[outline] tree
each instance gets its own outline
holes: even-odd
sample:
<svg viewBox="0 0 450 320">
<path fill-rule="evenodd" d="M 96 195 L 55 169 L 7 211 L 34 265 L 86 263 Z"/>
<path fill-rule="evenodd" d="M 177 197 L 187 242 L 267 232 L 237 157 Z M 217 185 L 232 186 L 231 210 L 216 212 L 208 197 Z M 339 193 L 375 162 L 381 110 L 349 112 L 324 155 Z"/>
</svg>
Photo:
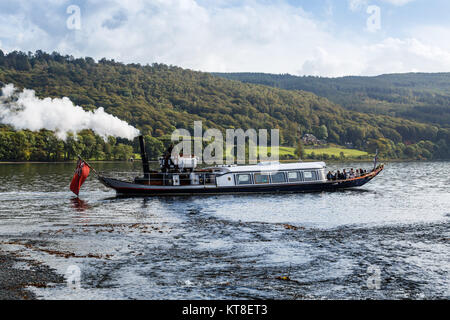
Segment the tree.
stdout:
<svg viewBox="0 0 450 320">
<path fill-rule="evenodd" d="M 324 125 L 320 125 L 322 126 L 315 127 L 313 133 L 314 131 L 314 135 L 319 139 L 321 139 L 326 140 L 328 137 L 328 130 L 326 126 Z"/>
<path fill-rule="evenodd" d="M 298 139 L 297 144 L 297 146 L 295 152 L 296 156 L 300 159 L 304 159 L 306 156 L 306 155 L 303 144 L 302 145 L 301 139 Z"/>
<path fill-rule="evenodd" d="M 404 153 L 407 157 L 412 158 L 417 158 L 417 157 L 419 154 L 417 150 L 413 145 L 410 145 L 405 148 Z"/>
<path fill-rule="evenodd" d="M 64 143 L 53 134 L 53 132 L 49 132 L 46 136 L 45 147 L 45 149 L 47 153 L 47 160 L 50 160 L 57 161 L 61 159 L 64 152 Z"/>
<path fill-rule="evenodd" d="M 164 151 L 164 144 L 158 139 L 148 135 L 144 135 L 146 150 L 148 154 L 149 159 L 156 159 L 160 156 L 161 156 Z"/>
<path fill-rule="evenodd" d="M 77 156 L 82 154 L 85 147 L 85 146 L 82 141 L 82 137 L 81 136 L 75 137 L 73 134 L 69 133 L 67 138 L 64 144 L 64 149 L 67 154 L 67 160 L 70 160 L 76 158 Z"/>
<path fill-rule="evenodd" d="M 114 152 L 113 150 L 115 160 L 128 160 L 132 157 L 133 153 L 133 151 L 132 146 L 127 145 L 120 143 L 114 147 Z"/>
<path fill-rule="evenodd" d="M 102 107 L 108 112 L 138 128 L 142 133 L 155 137 L 161 142 L 177 128 L 191 129 L 194 120 L 202 120 L 205 128 L 218 128 L 224 135 L 227 128 L 279 129 L 282 146 L 298 147 L 296 134 L 300 126 L 302 133 L 313 132 L 318 138 L 339 144 L 350 142 L 358 148 L 368 148 L 368 139 L 379 140 L 380 144 L 386 147 L 384 154 L 390 157 L 405 157 L 404 151 L 406 145 L 413 145 L 422 157 L 429 156 L 425 150 L 432 154 L 432 158 L 450 158 L 448 149 L 450 138 L 450 93 L 450 74 L 381 76 L 372 82 L 362 78 L 322 79 L 311 77 L 302 78 L 283 75 L 247 75 L 249 84 L 229 80 L 206 73 L 196 72 L 162 64 L 142 66 L 138 64 L 124 64 L 105 59 L 97 64 L 92 58 L 76 59 L 56 53 L 48 54 L 38 50 L 34 55 L 15 51 L 0 57 L 4 62 L 0 69 L 0 81 L 35 90 L 38 97 L 60 97 L 67 96 L 87 111 Z M 28 145 L 24 153 L 19 150 L 21 146 L 12 143 L 13 129 L 6 126 L 0 126 L 5 145 L 1 145 L 1 160 L 14 160 L 25 155 L 31 160 L 45 160 L 59 158 L 52 139 L 46 140 L 46 133 L 25 131 Z M 72 159 L 79 153 L 98 159 L 114 159 L 114 151 L 117 141 L 101 142 L 98 136 L 82 132 L 78 141 L 64 142 L 64 153 L 67 159 Z M 289 82 L 294 90 L 298 81 L 308 85 L 307 91 L 287 90 L 255 85 L 250 82 L 267 80 L 266 85 L 278 85 L 283 88 Z M 161 151 L 161 144 L 151 138 L 148 143 L 150 157 L 157 157 Z M 385 114 L 400 114 L 409 119 L 417 119 L 424 122 L 393 117 Z M 316 90 L 323 96 L 328 96 L 330 100 L 311 93 Z M 121 144 L 132 145 L 128 140 L 118 140 Z M 436 147 L 441 139 L 446 146 L 442 148 Z M 429 144 L 418 142 L 428 140 L 435 146 L 431 149 Z M 340 105 L 330 102 L 338 96 Z M 398 88 L 397 83 L 402 83 L 403 88 Z"/>
<path fill-rule="evenodd" d="M 10 154 L 12 159 L 10 160 L 29 160 L 30 158 L 31 153 L 29 148 L 30 146 L 29 139 L 28 141 L 27 136 L 24 131 L 18 131 L 12 133 L 10 142 L 10 146 L 13 147 Z"/>
<path fill-rule="evenodd" d="M 5 58 L 4 54 L 2 50 L 0 50 L 0 66 L 5 66 Z"/>
<path fill-rule="evenodd" d="M 363 141 L 365 139 L 366 135 L 366 131 L 363 127 L 359 126 L 350 126 L 352 127 L 348 127 L 346 131 L 346 135 L 347 141 L 350 141 L 355 142 L 359 140 L 359 141 Z"/>
<path fill-rule="evenodd" d="M 31 70 L 31 65 L 27 56 L 23 53 L 17 53 L 15 57 L 15 66 L 16 70 L 23 71 L 27 71 Z"/>
<path fill-rule="evenodd" d="M 96 141 L 95 146 L 92 151 L 92 157 L 93 157 L 97 160 L 104 159 L 105 157 L 104 149 L 105 141 L 100 136 L 96 135 L 95 138 Z"/>
<path fill-rule="evenodd" d="M 395 130 L 391 128 L 383 128 L 382 132 L 385 137 L 388 138 L 396 143 L 398 143 L 402 141 L 402 136 Z"/>
<path fill-rule="evenodd" d="M 80 137 L 82 137 L 83 145 L 84 143 L 84 148 L 82 152 L 82 157 L 86 159 L 90 159 L 95 156 L 96 148 L 96 140 L 93 134 L 89 131 L 85 131 L 85 132 L 80 133 Z"/>
<path fill-rule="evenodd" d="M 116 138 L 109 136 L 107 139 L 107 141 L 104 146 L 104 151 L 106 159 L 107 160 L 113 160 L 114 158 L 114 147 L 116 143 Z"/>
</svg>

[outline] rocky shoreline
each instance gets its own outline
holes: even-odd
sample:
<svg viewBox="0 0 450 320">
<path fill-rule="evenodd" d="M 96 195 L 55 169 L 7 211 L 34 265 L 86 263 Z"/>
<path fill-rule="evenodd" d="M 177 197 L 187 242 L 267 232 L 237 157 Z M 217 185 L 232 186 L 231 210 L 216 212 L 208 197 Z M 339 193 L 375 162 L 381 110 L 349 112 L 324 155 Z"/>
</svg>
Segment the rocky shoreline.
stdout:
<svg viewBox="0 0 450 320">
<path fill-rule="evenodd" d="M 39 262 L 20 258 L 13 253 L 2 251 L 0 249 L 0 300 L 33 300 L 37 299 L 36 295 L 26 287 L 39 287 L 41 288 L 49 286 L 50 283 L 64 283 L 64 277 L 58 274 L 53 270 Z"/>
</svg>

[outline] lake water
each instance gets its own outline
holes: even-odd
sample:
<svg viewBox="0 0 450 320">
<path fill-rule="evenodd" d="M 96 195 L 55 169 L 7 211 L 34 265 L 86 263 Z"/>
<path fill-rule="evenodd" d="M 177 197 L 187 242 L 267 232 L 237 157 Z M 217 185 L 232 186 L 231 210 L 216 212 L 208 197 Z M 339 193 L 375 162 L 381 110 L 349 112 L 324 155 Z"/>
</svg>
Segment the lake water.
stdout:
<svg viewBox="0 0 450 320">
<path fill-rule="evenodd" d="M 380 175 L 360 189 L 335 192 L 307 194 L 241 195 L 182 197 L 115 198 L 115 193 L 99 183 L 91 173 L 83 188 L 77 201 L 68 188 L 76 164 L 0 164 L 0 245 L 3 250 L 13 251 L 25 258 L 41 261 L 63 274 L 75 266 L 81 272 L 79 289 L 73 289 L 63 284 L 52 285 L 48 288 L 31 288 L 39 297 L 47 299 L 257 299 L 357 299 L 378 298 L 398 299 L 407 298 L 420 299 L 449 298 L 450 274 L 450 162 L 423 162 L 419 163 L 389 163 Z M 101 163 L 93 165 L 98 171 L 121 172 L 123 176 L 131 177 L 140 173 L 140 163 Z M 330 164 L 330 168 L 371 168 L 367 163 Z"/>
</svg>

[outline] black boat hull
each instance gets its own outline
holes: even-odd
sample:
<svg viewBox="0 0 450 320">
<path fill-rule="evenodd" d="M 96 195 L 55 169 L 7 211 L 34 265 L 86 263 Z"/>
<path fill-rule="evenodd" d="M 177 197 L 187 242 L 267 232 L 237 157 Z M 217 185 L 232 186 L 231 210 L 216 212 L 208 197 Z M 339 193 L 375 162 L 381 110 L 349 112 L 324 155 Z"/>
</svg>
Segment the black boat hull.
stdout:
<svg viewBox="0 0 450 320">
<path fill-rule="evenodd" d="M 332 181 L 305 183 L 307 182 L 297 183 L 272 184 L 258 185 L 232 186 L 226 186 L 220 187 L 213 185 L 199 185 L 177 186 L 157 186 L 133 183 L 101 176 L 98 177 L 101 183 L 108 187 L 115 189 L 118 195 L 143 196 L 159 196 L 190 195 L 208 195 L 231 194 L 273 193 L 315 192 L 339 190 L 340 189 L 359 187 L 369 182 L 383 170 L 383 166 L 380 166 L 379 168 L 363 176 L 351 179 Z"/>
</svg>

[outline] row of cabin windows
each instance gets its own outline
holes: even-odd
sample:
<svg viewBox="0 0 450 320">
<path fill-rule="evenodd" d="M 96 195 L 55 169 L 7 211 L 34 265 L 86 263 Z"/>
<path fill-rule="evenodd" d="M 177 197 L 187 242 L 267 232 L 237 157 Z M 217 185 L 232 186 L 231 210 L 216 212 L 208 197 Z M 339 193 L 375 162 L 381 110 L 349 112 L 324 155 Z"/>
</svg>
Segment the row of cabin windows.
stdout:
<svg viewBox="0 0 450 320">
<path fill-rule="evenodd" d="M 318 180 L 318 176 L 316 171 L 290 171 L 286 172 L 266 173 L 242 174 L 236 174 L 236 181 L 238 185 L 253 184 L 284 183 L 289 182 L 310 181 L 314 181 Z M 252 174 L 253 176 L 253 182 L 252 179 Z"/>
</svg>

